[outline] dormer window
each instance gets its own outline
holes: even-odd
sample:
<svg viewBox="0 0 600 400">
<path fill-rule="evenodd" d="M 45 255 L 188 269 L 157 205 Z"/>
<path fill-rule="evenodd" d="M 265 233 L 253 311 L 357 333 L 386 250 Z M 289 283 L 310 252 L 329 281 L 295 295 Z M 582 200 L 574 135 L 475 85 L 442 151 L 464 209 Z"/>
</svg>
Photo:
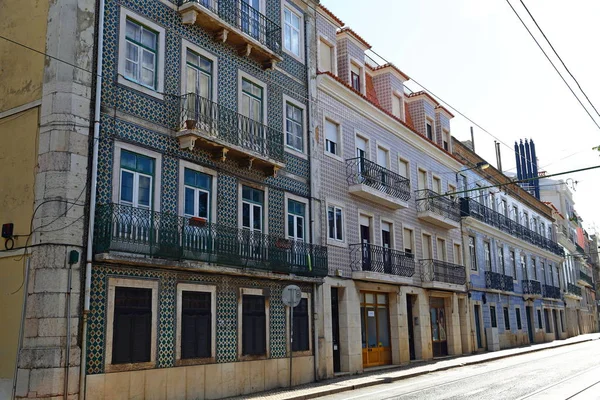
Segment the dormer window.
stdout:
<svg viewBox="0 0 600 400">
<path fill-rule="evenodd" d="M 360 92 L 361 90 L 361 68 L 355 64 L 353 62 L 351 65 L 351 85 L 355 90 Z"/>
<path fill-rule="evenodd" d="M 393 93 L 392 98 L 392 114 L 396 117 L 400 119 L 402 119 L 403 102 L 401 96 Z"/>
<path fill-rule="evenodd" d="M 448 131 L 444 129 L 442 135 L 442 142 L 444 150 L 449 151 L 450 149 L 449 147 L 450 135 Z"/>
<path fill-rule="evenodd" d="M 433 121 L 429 119 L 427 119 L 426 124 L 426 136 L 428 139 L 433 141 Z"/>
<path fill-rule="evenodd" d="M 335 59 L 334 55 L 334 51 L 333 47 L 322 39 L 319 42 L 319 71 L 326 72 L 330 72 L 335 73 L 334 69 L 334 65 L 332 61 Z"/>
</svg>

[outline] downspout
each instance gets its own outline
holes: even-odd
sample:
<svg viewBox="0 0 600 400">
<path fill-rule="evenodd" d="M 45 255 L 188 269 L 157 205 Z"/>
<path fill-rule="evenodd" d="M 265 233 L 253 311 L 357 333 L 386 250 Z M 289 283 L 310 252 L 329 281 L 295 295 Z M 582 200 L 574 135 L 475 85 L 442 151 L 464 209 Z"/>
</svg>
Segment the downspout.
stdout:
<svg viewBox="0 0 600 400">
<path fill-rule="evenodd" d="M 90 308 L 91 284 L 92 263 L 93 255 L 93 239 L 95 219 L 97 181 L 98 167 L 98 157 L 100 126 L 101 94 L 102 84 L 103 46 L 104 26 L 104 18 L 105 0 L 99 0 L 98 31 L 96 75 L 94 118 L 93 147 L 91 169 L 92 167 L 90 198 L 86 260 L 84 302 L 82 334 L 81 359 L 80 368 L 79 399 L 85 399 L 85 383 L 86 363 L 88 315 Z"/>
<path fill-rule="evenodd" d="M 65 361 L 64 390 L 64 399 L 68 400 L 69 376 L 70 358 L 71 336 L 71 303 L 72 281 L 72 264 L 70 258 L 68 261 L 69 266 L 68 271 L 68 277 L 66 299 L 66 338 Z"/>
<path fill-rule="evenodd" d="M 27 253 L 24 253 L 23 257 L 27 257 L 25 265 L 25 274 L 23 286 L 23 299 L 21 315 L 21 319 L 19 337 L 13 378 L 12 393 L 11 399 L 14 399 L 16 395 L 16 391 L 18 372 L 18 364 L 20 351 L 22 347 L 24 332 L 24 324 L 25 322 L 29 283 L 30 261 L 31 260 Z"/>
</svg>

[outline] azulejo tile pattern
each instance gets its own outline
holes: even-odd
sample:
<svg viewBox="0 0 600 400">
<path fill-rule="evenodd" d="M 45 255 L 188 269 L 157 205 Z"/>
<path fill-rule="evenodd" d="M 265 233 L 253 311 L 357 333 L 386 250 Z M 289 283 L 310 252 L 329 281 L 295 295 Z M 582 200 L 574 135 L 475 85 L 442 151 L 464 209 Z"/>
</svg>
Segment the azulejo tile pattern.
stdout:
<svg viewBox="0 0 600 400">
<path fill-rule="evenodd" d="M 178 282 L 190 282 L 216 286 L 217 296 L 216 363 L 236 362 L 238 358 L 237 353 L 238 299 L 241 288 L 266 288 L 269 293 L 270 312 L 269 325 L 271 358 L 281 358 L 286 356 L 286 309 L 281 300 L 281 294 L 284 287 L 291 283 L 282 281 L 262 281 L 250 278 L 187 272 L 181 272 L 116 266 L 94 265 L 92 272 L 92 284 L 91 309 L 89 314 L 87 372 L 91 374 L 104 373 L 104 368 L 107 315 L 106 302 L 109 277 L 121 277 L 159 280 L 158 305 L 157 357 L 156 364 L 157 368 L 173 367 L 175 363 L 176 330 L 175 326 L 176 316 L 176 292 Z M 303 292 L 310 293 L 312 289 L 310 284 L 295 283 Z"/>
</svg>

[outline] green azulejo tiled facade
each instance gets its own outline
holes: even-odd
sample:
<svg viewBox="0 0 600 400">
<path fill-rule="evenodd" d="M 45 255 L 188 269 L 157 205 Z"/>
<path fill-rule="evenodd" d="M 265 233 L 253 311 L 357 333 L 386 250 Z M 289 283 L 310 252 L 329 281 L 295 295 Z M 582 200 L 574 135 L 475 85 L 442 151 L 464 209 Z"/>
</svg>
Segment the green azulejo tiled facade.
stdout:
<svg viewBox="0 0 600 400">
<path fill-rule="evenodd" d="M 313 325 L 308 316 L 313 305 L 313 283 L 320 283 L 328 271 L 326 247 L 312 244 L 310 196 L 308 66 L 312 58 L 305 34 L 314 22 L 314 4 L 299 6 L 294 2 L 275 0 L 119 1 L 107 0 L 105 14 L 101 99 L 102 110 L 100 134 L 90 313 L 87 340 L 87 393 L 112 391 L 111 381 L 131 372 L 169 369 L 169 374 L 201 374 L 210 384 L 192 389 L 198 398 L 241 393 L 290 384 L 276 373 L 270 378 L 268 368 L 281 369 L 277 360 L 289 356 L 287 312 L 280 298 L 283 287 L 294 282 L 302 289 L 302 311 L 294 321 L 305 340 L 294 353 L 300 373 L 293 384 L 313 380 Z M 250 389 L 225 384 L 227 367 L 239 374 L 262 371 L 262 378 L 253 376 Z M 216 381 L 228 390 L 216 389 Z"/>
</svg>

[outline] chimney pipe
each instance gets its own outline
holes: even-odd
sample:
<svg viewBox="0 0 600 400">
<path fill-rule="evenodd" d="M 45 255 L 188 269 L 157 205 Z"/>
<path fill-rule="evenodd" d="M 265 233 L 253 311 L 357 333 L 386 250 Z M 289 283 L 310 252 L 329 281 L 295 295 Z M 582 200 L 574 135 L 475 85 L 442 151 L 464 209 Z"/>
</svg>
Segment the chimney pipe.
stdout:
<svg viewBox="0 0 600 400">
<path fill-rule="evenodd" d="M 471 136 L 472 150 L 474 152 L 475 152 L 475 148 L 474 135 L 473 127 L 471 125 L 470 130 Z"/>
<path fill-rule="evenodd" d="M 496 156 L 497 162 L 497 168 L 502 174 L 503 172 L 502 167 L 500 147 L 500 143 L 496 141 L 494 141 L 495 145 Z"/>
<path fill-rule="evenodd" d="M 519 180 L 523 179 L 522 178 L 522 172 L 521 168 L 522 168 L 521 164 L 519 147 L 517 141 L 515 141 L 514 147 L 516 160 L 517 178 Z"/>
</svg>

